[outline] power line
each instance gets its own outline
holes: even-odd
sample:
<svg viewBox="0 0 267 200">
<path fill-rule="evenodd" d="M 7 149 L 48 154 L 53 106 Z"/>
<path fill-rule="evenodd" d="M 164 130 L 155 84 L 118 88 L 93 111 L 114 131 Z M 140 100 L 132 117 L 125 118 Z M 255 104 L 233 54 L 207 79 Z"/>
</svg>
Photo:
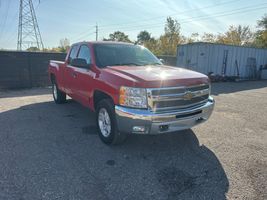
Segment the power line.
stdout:
<svg viewBox="0 0 267 200">
<path fill-rule="evenodd" d="M 90 27 L 92 28 L 87 29 L 87 30 L 82 32 L 78 34 L 73 37 L 70 37 L 71 40 L 75 38 L 77 38 L 81 36 L 81 35 L 88 34 L 88 32 L 92 30 L 95 26 Z M 89 34 L 91 34 L 90 32 Z"/>
<path fill-rule="evenodd" d="M 181 12 L 178 14 L 182 14 L 198 10 L 205 9 L 209 8 L 216 7 L 223 5 L 228 4 L 239 1 L 241 0 L 233 0 L 229 1 L 220 3 L 218 3 L 215 5 L 211 5 L 199 8 L 192 9 Z M 151 18 L 140 21 L 141 20 L 130 22 L 132 25 L 132 23 L 136 23 L 141 22 L 154 20 L 158 18 L 166 18 L 166 16 L 160 16 L 152 18 Z M 125 23 L 121 24 L 123 23 L 118 24 L 119 23 L 115 24 L 101 25 L 102 28 L 101 29 L 102 31 L 106 27 L 117 25 L 124 25 Z M 79 34 L 78 36 L 74 37 L 75 38 L 80 36 L 81 35 L 85 33 L 88 33 L 89 29 L 88 30 Z M 170 15 L 171 16 L 177 15 L 177 13 Z M 100 30 L 99 28 L 98 31 Z"/>
<path fill-rule="evenodd" d="M 241 0 L 232 0 L 230 1 L 219 3 L 218 3 L 215 5 L 209 5 L 204 7 L 191 9 L 183 11 L 178 13 L 174 13 L 167 16 L 176 16 L 182 14 L 188 13 L 191 12 L 205 9 L 210 8 L 212 8 L 224 5 L 233 3 Z M 155 17 L 142 20 L 138 20 L 130 22 L 128 23 L 134 24 L 132 23 L 137 23 L 141 22 L 150 21 L 157 19 L 167 18 L 166 17 L 166 15 L 162 16 Z M 101 27 L 108 27 L 116 25 L 122 25 L 126 23 L 115 23 L 117 24 L 113 24 L 101 25 Z"/>
<path fill-rule="evenodd" d="M 39 1 L 41 0 L 35 0 L 37 1 L 37 6 L 36 4 L 35 9 L 36 11 L 39 7 L 41 2 Z"/>
<path fill-rule="evenodd" d="M 91 35 L 93 35 L 97 32 L 93 31 L 95 32 L 87 33 L 85 34 L 87 35 L 83 35 L 83 36 L 78 38 L 72 41 L 79 41 L 85 38 L 86 38 Z"/>
<path fill-rule="evenodd" d="M 5 42 L 7 45 L 10 41 L 15 40 L 17 33 L 16 27 L 14 24 L 10 27 L 14 28 L 12 29 L 12 33 L 5 36 L 8 36 L 4 42 Z M 12 22 L 16 20 L 15 19 L 18 17 L 18 13 L 14 13 L 16 14 L 11 18 L 12 20 L 11 19 Z"/>
<path fill-rule="evenodd" d="M 267 3 L 262 3 L 264 4 L 260 4 L 253 6 L 255 7 L 244 7 L 227 11 L 220 12 L 211 14 L 212 15 L 204 15 L 188 18 L 184 19 L 178 23 L 182 24 L 187 23 L 204 20 L 208 20 L 212 18 L 213 17 L 217 17 L 228 16 L 237 14 L 241 13 L 245 13 L 258 10 L 265 9 L 267 8 L 267 7 L 262 7 L 263 5 L 267 5 Z M 143 28 L 149 28 L 149 29 L 153 28 L 162 27 L 162 23 L 157 23 L 153 24 L 149 24 L 141 25 L 129 26 L 127 25 L 123 27 L 117 28 L 115 28 L 121 30 L 126 31 L 130 31 L 139 30 Z M 89 35 L 87 30 L 86 35 L 87 36 L 82 36 L 82 37 L 76 40 L 77 41 L 88 36 L 93 34 L 97 32 L 89 33 Z M 106 28 L 99 28 L 97 25 L 97 31 L 108 29 Z"/>
<path fill-rule="evenodd" d="M 193 17 L 188 18 L 180 20 L 179 22 L 180 24 L 188 22 L 190 22 L 194 21 L 194 20 L 191 19 L 198 19 L 196 21 L 200 20 L 204 18 L 209 18 L 213 17 L 220 16 L 232 15 L 233 12 L 236 11 L 240 10 L 241 12 L 248 10 L 248 11 L 253 10 L 256 8 L 248 7 L 244 7 L 242 8 L 236 9 L 225 12 L 225 11 L 217 13 L 214 13 L 208 16 L 206 15 L 199 16 Z M 138 27 L 138 28 L 143 27 L 148 25 L 150 27 L 156 25 L 162 25 L 162 23 L 153 23 L 155 24 L 150 24 L 144 25 L 124 26 L 119 27 L 119 29 Z M 262 7 L 258 7 L 258 6 L 267 5 L 267 3 L 262 4 L 256 5 L 257 8 L 255 9 L 262 9 Z M 238 13 L 240 12 L 235 12 Z"/>
<path fill-rule="evenodd" d="M 10 44 L 10 42 L 15 41 L 17 40 L 15 39 L 17 34 L 17 25 L 16 27 L 17 23 L 16 20 L 18 16 L 18 12 L 14 12 L 14 14 L 12 17 L 11 16 L 9 21 L 12 22 L 7 25 L 9 25 L 8 28 L 10 29 L 6 29 L 4 33 L 3 31 L 2 44 L 4 48 L 6 46 L 3 44 Z M 10 33 L 6 34 L 7 30 Z"/>
<path fill-rule="evenodd" d="M 10 4 L 11 1 L 8 1 L 7 9 L 5 15 L 4 19 L 3 26 L 0 32 L 0 39 L 2 36 L 3 32 L 5 28 L 6 23 L 9 12 Z"/>
<path fill-rule="evenodd" d="M 264 4 L 259 4 L 254 6 L 254 7 L 249 6 L 241 8 L 228 11 L 226 11 L 210 14 L 212 15 L 205 15 L 199 16 L 183 19 L 179 22 L 180 24 L 192 22 L 196 21 L 205 20 L 211 19 L 211 17 L 216 17 L 227 16 L 236 14 L 244 12 L 244 13 L 256 10 L 265 9 L 265 7 L 259 7 L 258 9 L 258 6 L 262 6 L 267 4 L 267 3 L 262 3 Z M 166 18 L 167 16 L 163 16 L 159 17 L 156 17 L 144 20 L 133 21 L 133 22 L 125 24 L 126 23 L 114 24 L 101 25 L 101 28 L 98 27 L 98 33 L 100 29 L 101 30 L 106 30 L 110 29 L 109 27 L 116 25 L 122 25 L 117 27 L 113 28 L 114 29 L 126 31 L 130 31 L 139 30 L 143 28 L 149 28 L 149 29 L 157 27 L 162 27 L 162 22 L 159 23 L 138 25 L 131 25 L 134 23 L 149 21 L 157 19 L 164 17 Z M 215 5 L 211 5 L 199 8 L 187 10 L 182 12 L 170 15 L 169 16 L 173 16 L 178 15 L 185 13 L 203 9 L 211 8 L 216 7 L 223 5 L 228 4 L 239 1 L 240 0 L 232 0 L 225 2 L 219 3 Z M 87 32 L 82 32 L 80 35 L 85 33 L 88 34 L 89 30 L 85 31 Z"/>
<path fill-rule="evenodd" d="M 232 10 L 228 13 L 218 13 L 214 15 L 210 16 L 201 16 L 201 19 L 198 20 L 203 20 L 210 19 L 212 17 L 216 17 L 229 16 L 241 13 L 245 13 L 253 11 L 257 11 L 263 9 L 267 8 L 266 7 L 262 7 L 263 5 L 267 5 L 267 3 L 263 3 L 265 4 L 258 5 L 256 5 L 261 7 L 250 8 L 252 7 L 247 7 L 245 8 Z M 190 19 L 186 19 L 180 23 L 187 23 L 193 21 L 189 18 Z M 199 21 L 197 20 L 199 19 L 195 20 L 194 21 Z"/>
<path fill-rule="evenodd" d="M 180 24 L 193 22 L 203 20 L 208 20 L 212 18 L 213 17 L 217 17 L 228 16 L 237 14 L 241 13 L 245 13 L 250 12 L 256 10 L 266 9 L 266 7 L 262 7 L 262 6 L 267 4 L 267 3 L 262 3 L 264 4 L 259 4 L 254 6 L 254 7 L 249 6 L 222 12 L 214 13 L 210 15 L 205 15 L 188 18 L 179 21 Z M 139 30 L 143 28 L 147 28 L 149 29 L 153 28 L 162 27 L 162 22 L 158 23 L 151 24 L 135 25 L 130 25 L 126 24 L 123 26 L 112 28 L 115 29 L 125 31 L 130 31 Z M 212 6 L 208 6 L 196 9 L 188 10 L 180 13 L 178 14 L 184 13 L 194 10 L 198 10 L 201 9 L 215 7 L 224 4 L 228 4 L 237 1 L 230 1 Z M 100 26 L 102 27 L 100 29 L 98 26 L 98 33 L 99 31 L 100 30 L 104 30 L 111 29 L 106 27 L 111 26 L 113 25 L 111 24 L 109 25 Z M 162 17 L 157 17 L 155 18 L 147 19 L 147 20 L 148 21 L 153 19 L 160 18 Z M 147 21 L 145 20 L 139 21 L 141 20 L 133 22 L 134 23 L 138 22 L 142 22 Z M 86 34 L 88 31 L 87 29 Z M 175 14 L 175 15 L 179 15 L 177 14 Z"/>
<path fill-rule="evenodd" d="M 265 9 L 267 7 L 262 7 L 263 5 L 267 5 L 267 3 L 263 3 L 263 4 L 256 5 L 256 7 L 245 7 L 228 11 L 226 12 L 213 13 L 212 15 L 205 15 L 193 17 L 181 20 L 181 21 L 178 22 L 181 24 L 186 23 L 203 20 L 211 19 L 211 17 L 219 17 L 232 15 L 240 13 L 244 13 L 252 11 L 257 10 Z M 149 28 L 151 29 L 153 27 L 162 27 L 162 23 L 156 23 L 154 24 L 137 25 L 131 26 L 127 26 L 116 27 L 116 29 L 122 30 L 124 31 L 139 30 L 143 28 Z M 101 29 L 99 30 L 103 30 L 106 28 Z"/>
</svg>

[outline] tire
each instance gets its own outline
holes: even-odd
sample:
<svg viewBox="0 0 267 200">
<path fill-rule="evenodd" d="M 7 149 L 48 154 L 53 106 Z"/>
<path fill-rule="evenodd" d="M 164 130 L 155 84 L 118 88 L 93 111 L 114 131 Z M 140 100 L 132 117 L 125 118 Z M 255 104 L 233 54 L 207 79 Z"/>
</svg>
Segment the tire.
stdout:
<svg viewBox="0 0 267 200">
<path fill-rule="evenodd" d="M 96 114 L 96 120 L 98 131 L 99 136 L 102 141 L 106 144 L 110 145 L 114 145 L 123 143 L 126 139 L 127 138 L 127 134 L 123 133 L 121 133 L 118 131 L 114 107 L 114 103 L 109 99 L 105 99 L 100 101 L 97 105 Z"/>
<path fill-rule="evenodd" d="M 57 84 L 55 80 L 53 80 L 52 83 L 52 90 L 53 98 L 55 102 L 55 103 L 60 104 L 65 103 L 66 101 L 66 94 L 58 89 L 58 88 Z"/>
</svg>

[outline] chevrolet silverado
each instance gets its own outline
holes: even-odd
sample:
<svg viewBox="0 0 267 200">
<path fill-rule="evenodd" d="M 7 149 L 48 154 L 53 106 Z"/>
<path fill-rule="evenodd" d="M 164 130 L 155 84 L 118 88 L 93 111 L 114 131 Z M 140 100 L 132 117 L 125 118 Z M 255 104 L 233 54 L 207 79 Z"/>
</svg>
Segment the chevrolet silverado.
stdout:
<svg viewBox="0 0 267 200">
<path fill-rule="evenodd" d="M 80 42 L 72 45 L 68 53 L 64 62 L 50 60 L 48 72 L 52 84 L 52 92 L 54 100 L 57 104 L 66 103 L 66 94 L 78 102 L 96 112 L 96 122 L 98 129 L 100 139 L 107 144 L 117 144 L 123 142 L 128 134 L 158 134 L 188 129 L 207 120 L 211 115 L 214 105 L 214 101 L 210 94 L 210 83 L 207 76 L 196 72 L 177 67 L 166 66 L 146 48 L 142 46 L 127 43 L 113 42 Z"/>
</svg>

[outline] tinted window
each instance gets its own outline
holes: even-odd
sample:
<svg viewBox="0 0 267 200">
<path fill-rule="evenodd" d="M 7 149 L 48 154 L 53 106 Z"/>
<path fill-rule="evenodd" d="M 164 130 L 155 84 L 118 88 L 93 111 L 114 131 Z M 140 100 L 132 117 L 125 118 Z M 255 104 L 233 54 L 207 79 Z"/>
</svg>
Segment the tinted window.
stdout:
<svg viewBox="0 0 267 200">
<path fill-rule="evenodd" d="M 143 47 L 138 45 L 120 44 L 96 44 L 95 43 L 94 48 L 96 59 L 96 63 L 98 67 L 114 66 L 119 65 L 137 66 L 148 65 L 161 65 L 162 63 L 147 49 Z"/>
<path fill-rule="evenodd" d="M 88 46 L 84 45 L 82 45 L 79 52 L 78 58 L 81 58 L 86 60 L 87 64 L 90 64 L 91 62 L 90 50 Z"/>
<path fill-rule="evenodd" d="M 78 45 L 76 45 L 72 47 L 71 51 L 69 56 L 68 63 L 70 63 L 72 59 L 76 58 L 78 50 Z"/>
</svg>

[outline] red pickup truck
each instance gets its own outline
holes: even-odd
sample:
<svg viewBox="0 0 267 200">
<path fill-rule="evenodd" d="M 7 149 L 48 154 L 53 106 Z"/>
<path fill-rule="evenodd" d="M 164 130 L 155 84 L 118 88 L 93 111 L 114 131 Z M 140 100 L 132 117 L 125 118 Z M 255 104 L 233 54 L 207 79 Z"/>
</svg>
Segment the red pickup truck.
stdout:
<svg viewBox="0 0 267 200">
<path fill-rule="evenodd" d="M 127 43 L 113 42 L 82 42 L 73 44 L 64 62 L 56 61 L 50 61 L 49 68 L 49 74 L 52 84 L 53 97 L 55 102 L 59 104 L 66 102 L 66 94 L 70 97 L 96 112 L 96 122 L 101 140 L 107 144 L 115 144 L 123 142 L 128 134 L 157 134 L 171 132 L 188 129 L 207 120 L 211 115 L 214 105 L 214 101 L 210 94 L 210 83 L 207 76 L 199 73 L 181 68 L 163 65 L 161 61 L 148 50 L 142 46 Z"/>
</svg>

